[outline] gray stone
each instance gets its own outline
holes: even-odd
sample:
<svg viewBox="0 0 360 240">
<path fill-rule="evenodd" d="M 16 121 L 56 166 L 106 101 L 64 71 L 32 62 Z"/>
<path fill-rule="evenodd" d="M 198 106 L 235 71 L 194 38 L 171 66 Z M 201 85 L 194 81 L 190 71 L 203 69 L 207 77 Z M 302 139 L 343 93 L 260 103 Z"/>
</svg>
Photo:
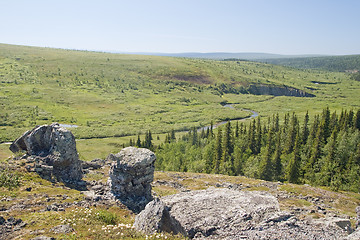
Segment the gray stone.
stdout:
<svg viewBox="0 0 360 240">
<path fill-rule="evenodd" d="M 145 208 L 146 204 L 152 200 L 151 190 L 151 186 L 154 176 L 154 165 L 156 158 L 154 153 L 147 149 L 131 147 L 123 148 L 118 154 L 111 154 L 107 157 L 107 161 L 112 161 L 109 173 L 108 185 L 112 194 L 130 209 L 135 212 L 139 212 Z"/>
<path fill-rule="evenodd" d="M 67 225 L 59 225 L 52 228 L 51 231 L 57 234 L 62 233 L 62 234 L 66 234 L 74 231 L 74 230 L 70 225 L 66 224 Z"/>
<path fill-rule="evenodd" d="M 322 224 L 326 225 L 330 227 L 336 227 L 340 228 L 348 233 L 354 232 L 353 231 L 351 227 L 351 223 L 349 219 L 340 218 L 336 217 L 326 217 L 328 218 L 314 220 L 315 223 Z"/>
<path fill-rule="evenodd" d="M 276 198 L 269 194 L 260 192 L 243 192 L 226 189 L 208 189 L 203 190 L 181 193 L 162 198 L 162 201 L 153 201 L 146 206 L 145 210 L 137 216 L 134 225 L 135 228 L 150 234 L 154 231 L 171 231 L 175 233 L 181 233 L 187 237 L 202 236 L 207 237 L 211 235 L 225 236 L 234 229 L 241 230 L 247 229 L 255 224 L 264 221 L 274 213 L 279 211 L 279 206 Z M 146 221 L 152 221 L 150 229 L 141 227 L 147 225 Z M 167 225 L 172 222 L 172 226 Z"/>
<path fill-rule="evenodd" d="M 59 126 L 59 124 L 55 123 L 50 125 L 44 125 L 35 127 L 33 130 L 25 132 L 21 137 L 17 139 L 11 144 L 10 149 L 12 152 L 26 151 L 29 157 L 34 164 L 32 167 L 26 167 L 31 171 L 33 169 L 43 177 L 49 180 L 55 179 L 66 183 L 69 182 L 78 182 L 82 177 L 82 170 L 81 165 L 76 148 L 75 136 L 68 130 Z"/>
<path fill-rule="evenodd" d="M 345 238 L 343 239 L 348 240 L 359 240 L 360 238 L 360 228 L 359 228 L 351 234 L 349 235 Z"/>
<path fill-rule="evenodd" d="M 145 208 L 141 213 L 137 215 L 135 220 L 134 227 L 148 234 L 152 234 L 159 230 L 176 234 L 180 233 L 186 236 L 186 233 L 179 223 L 175 219 L 171 217 L 169 213 L 169 209 L 160 199 L 156 198 L 156 199 L 147 204 Z"/>
<path fill-rule="evenodd" d="M 93 170 L 98 169 L 104 166 L 105 164 L 105 160 L 101 159 L 94 159 L 90 161 L 81 161 L 82 164 L 82 168 L 85 169 Z"/>
<path fill-rule="evenodd" d="M 180 193 L 164 197 L 160 200 L 155 200 L 149 203 L 146 207 L 135 219 L 134 228 L 151 235 L 154 231 L 163 231 L 183 234 L 186 238 L 203 239 L 315 239 L 319 240 L 342 239 L 348 235 L 342 228 L 329 224 L 298 219 L 293 215 L 280 210 L 278 202 L 276 198 L 267 192 L 247 191 L 238 191 L 227 189 L 222 189 L 208 188 L 210 189 Z"/>
<path fill-rule="evenodd" d="M 55 240 L 55 238 L 51 237 L 43 236 L 39 236 L 31 239 L 32 240 Z"/>
</svg>

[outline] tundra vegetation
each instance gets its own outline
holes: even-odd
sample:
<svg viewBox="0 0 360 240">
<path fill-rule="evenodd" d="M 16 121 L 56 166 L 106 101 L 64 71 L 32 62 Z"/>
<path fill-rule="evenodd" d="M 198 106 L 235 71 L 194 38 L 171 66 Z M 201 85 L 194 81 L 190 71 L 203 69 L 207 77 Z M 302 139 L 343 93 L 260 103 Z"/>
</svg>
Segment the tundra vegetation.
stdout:
<svg viewBox="0 0 360 240">
<path fill-rule="evenodd" d="M 1 213 L 4 218 L 20 218 L 28 224 L 18 234 L 18 238 L 29 239 L 43 234 L 63 239 L 143 239 L 148 238 L 177 239 L 181 238 L 167 234 L 145 235 L 134 231 L 132 225 L 135 215 L 122 206 L 112 206 L 98 203 L 88 208 L 78 205 L 84 198 L 83 192 L 74 189 L 70 189 L 61 183 L 52 183 L 41 178 L 35 172 L 27 172 L 25 160 L 20 155 L 12 156 L 6 143 L 15 139 L 34 126 L 56 122 L 69 125 L 77 140 L 76 144 L 81 160 L 103 159 L 110 153 L 118 153 L 122 147 L 130 145 L 145 147 L 154 150 L 158 158 L 156 165 L 157 170 L 180 171 L 176 172 L 155 171 L 154 192 L 161 196 L 176 193 L 182 190 L 205 189 L 210 186 L 223 187 L 230 185 L 242 186 L 246 190 L 271 190 L 273 184 L 279 185 L 275 194 L 287 194 L 279 200 L 281 208 L 288 210 L 295 206 L 304 209 L 303 216 L 324 217 L 317 205 L 320 200 L 325 203 L 329 211 L 342 215 L 351 216 L 354 224 L 356 206 L 360 205 L 359 188 L 359 132 L 360 84 L 356 73 L 311 69 L 299 69 L 241 60 L 227 61 L 116 54 L 19 46 L 0 44 L 0 155 L 0 209 L 12 209 Z M 296 89 L 316 96 L 310 97 L 255 95 L 249 92 L 253 85 Z M 84 175 L 84 181 L 107 182 L 108 167 Z M 228 122 L 220 127 L 197 129 L 224 121 L 249 117 L 251 113 L 243 109 L 250 109 L 258 112 L 260 117 L 250 120 Z M 75 231 L 68 233 L 54 233 L 49 226 L 54 226 L 68 223 Z M 292 183 L 306 183 L 323 186 L 319 188 Z M 284 182 L 270 183 L 259 179 Z M 355 70 L 351 65 L 345 70 Z M 224 107 L 228 103 L 233 107 Z"/>
</svg>

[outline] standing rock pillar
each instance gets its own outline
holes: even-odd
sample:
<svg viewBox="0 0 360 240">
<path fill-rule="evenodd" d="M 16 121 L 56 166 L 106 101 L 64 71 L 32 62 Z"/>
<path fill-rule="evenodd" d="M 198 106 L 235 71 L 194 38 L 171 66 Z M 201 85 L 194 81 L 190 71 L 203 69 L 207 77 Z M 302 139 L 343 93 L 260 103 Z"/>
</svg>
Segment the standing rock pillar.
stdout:
<svg viewBox="0 0 360 240">
<path fill-rule="evenodd" d="M 154 165 L 156 158 L 154 153 L 148 149 L 131 147 L 123 148 L 118 154 L 110 154 L 107 158 L 107 160 L 112 161 L 109 176 L 108 183 L 111 193 L 125 205 L 134 212 L 139 212 L 145 208 L 146 204 L 152 200 L 151 190 L 151 186 L 154 176 Z"/>
</svg>

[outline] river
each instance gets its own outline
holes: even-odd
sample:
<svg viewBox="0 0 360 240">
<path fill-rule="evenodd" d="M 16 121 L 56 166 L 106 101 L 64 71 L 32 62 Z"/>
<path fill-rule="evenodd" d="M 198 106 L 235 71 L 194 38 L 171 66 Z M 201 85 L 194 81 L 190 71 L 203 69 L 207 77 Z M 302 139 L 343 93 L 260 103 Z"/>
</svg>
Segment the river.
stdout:
<svg viewBox="0 0 360 240">
<path fill-rule="evenodd" d="M 255 118 L 259 116 L 259 113 L 253 110 L 247 109 L 241 109 L 241 111 L 247 111 L 252 113 L 252 115 L 248 117 L 240 118 L 230 119 L 229 121 L 242 121 L 251 119 Z M 227 123 L 228 121 L 220 121 L 222 122 L 215 123 L 213 126 L 213 128 L 215 128 Z M 202 131 L 203 130 L 205 131 L 211 127 L 212 126 L 206 126 L 198 129 L 198 131 Z M 236 110 L 233 105 L 235 104 L 227 104 L 222 107 L 225 107 L 230 108 Z"/>
</svg>

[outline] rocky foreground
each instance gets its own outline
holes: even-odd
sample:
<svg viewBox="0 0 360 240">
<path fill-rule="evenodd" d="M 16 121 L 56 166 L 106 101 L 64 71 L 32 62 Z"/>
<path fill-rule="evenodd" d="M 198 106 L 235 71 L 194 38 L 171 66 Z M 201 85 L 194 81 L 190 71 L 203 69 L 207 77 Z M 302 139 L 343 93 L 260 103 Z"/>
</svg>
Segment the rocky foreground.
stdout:
<svg viewBox="0 0 360 240">
<path fill-rule="evenodd" d="M 221 188 L 210 188 L 205 190 L 192 191 L 168 196 L 155 200 L 147 205 L 145 209 L 136 218 L 134 225 L 136 229 L 150 234 L 155 231 L 168 231 L 176 233 L 180 233 L 190 238 L 199 239 L 325 239 L 343 239 L 347 237 L 348 233 L 352 232 L 350 220 L 336 217 L 328 218 L 325 220 L 312 220 L 314 219 L 301 220 L 294 214 L 280 210 L 278 201 L 274 196 L 266 192 L 252 191 L 239 191 Z"/>
<path fill-rule="evenodd" d="M 9 161 L 6 166 L 8 170 L 21 173 L 24 179 L 23 184 L 18 190 L 3 190 L 5 195 L 0 199 L 0 239 L 82 239 L 141 239 L 154 237 L 168 239 L 188 238 L 193 239 L 360 239 L 360 195 L 351 193 L 337 193 L 315 187 L 269 182 L 241 177 L 187 173 L 154 172 L 155 155 L 148 149 L 126 148 L 115 154 L 110 154 L 106 160 L 96 159 L 90 162 L 79 161 L 73 136 L 68 130 L 54 124 L 34 128 L 15 141 L 11 147 L 14 152 L 24 151 L 24 155 Z M 43 180 L 39 180 L 35 175 L 40 176 Z"/>
</svg>

